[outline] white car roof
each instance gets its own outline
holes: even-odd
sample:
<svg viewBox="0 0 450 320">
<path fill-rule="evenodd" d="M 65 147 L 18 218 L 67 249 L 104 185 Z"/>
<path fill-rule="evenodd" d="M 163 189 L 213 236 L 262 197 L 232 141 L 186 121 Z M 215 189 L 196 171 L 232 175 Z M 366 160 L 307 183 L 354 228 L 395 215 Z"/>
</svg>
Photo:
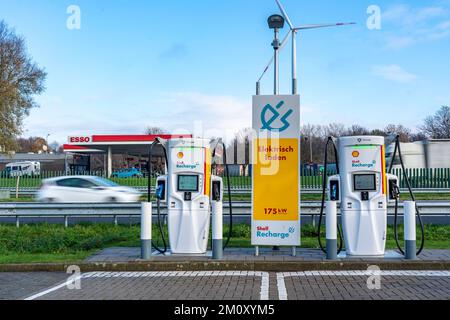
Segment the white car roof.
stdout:
<svg viewBox="0 0 450 320">
<path fill-rule="evenodd" d="M 97 176 L 80 175 L 76 175 L 74 176 L 62 176 L 45 179 L 44 178 L 43 182 L 52 182 L 65 179 L 73 178 L 90 179 L 101 178 Z"/>
</svg>

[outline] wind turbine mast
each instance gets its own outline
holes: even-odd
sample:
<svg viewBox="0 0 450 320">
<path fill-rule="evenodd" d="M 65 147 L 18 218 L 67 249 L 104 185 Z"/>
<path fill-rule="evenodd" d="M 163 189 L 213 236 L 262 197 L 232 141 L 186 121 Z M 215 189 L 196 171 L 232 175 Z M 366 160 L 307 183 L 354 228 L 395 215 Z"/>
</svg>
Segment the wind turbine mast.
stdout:
<svg viewBox="0 0 450 320">
<path fill-rule="evenodd" d="M 295 94 L 294 95 L 298 93 L 297 86 L 297 68 L 296 39 L 297 31 L 294 27 L 289 17 L 284 8 L 279 0 L 276 0 L 277 4 L 291 31 L 292 45 L 292 67 L 291 65 L 292 71 L 291 69 L 292 75 L 292 94 Z"/>
<path fill-rule="evenodd" d="M 288 33 L 283 40 L 280 45 L 278 51 L 282 50 L 291 34 L 292 48 L 292 58 L 291 56 L 292 64 L 292 94 L 298 94 L 297 64 L 297 35 L 298 31 L 303 30 L 322 28 L 331 27 L 336 27 L 357 24 L 353 22 L 347 23 L 318 24 L 302 25 L 295 27 L 292 23 L 285 9 L 279 0 L 275 0 L 284 18 L 290 29 Z M 260 94 L 260 82 L 263 77 L 272 63 L 274 59 L 273 56 L 267 65 L 264 70 L 262 74 L 259 78 L 256 86 L 257 90 L 256 95 Z"/>
</svg>

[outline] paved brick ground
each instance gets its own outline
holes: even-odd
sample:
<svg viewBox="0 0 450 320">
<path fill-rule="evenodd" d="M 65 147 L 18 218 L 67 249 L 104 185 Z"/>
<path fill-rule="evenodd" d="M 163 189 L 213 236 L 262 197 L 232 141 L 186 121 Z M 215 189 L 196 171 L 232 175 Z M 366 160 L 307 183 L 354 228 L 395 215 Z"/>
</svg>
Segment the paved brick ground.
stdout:
<svg viewBox="0 0 450 320">
<path fill-rule="evenodd" d="M 57 273 L 55 272 L 51 273 L 43 272 L 25 273 L 19 272 L 21 273 L 0 273 L 0 299 L 7 299 L 11 300 L 16 299 L 20 299 L 39 291 L 43 290 L 58 283 L 66 280 L 68 275 L 64 273 Z"/>
<path fill-rule="evenodd" d="M 368 289 L 367 284 L 367 277 L 361 276 L 341 276 L 337 277 L 329 276 L 316 276 L 312 277 L 289 277 L 285 278 L 285 283 L 288 300 L 450 300 L 450 277 L 412 277 L 382 276 L 380 289 Z"/>
<path fill-rule="evenodd" d="M 367 286 L 368 275 L 360 275 L 361 271 L 346 271 L 336 272 L 332 271 L 271 273 L 244 271 L 218 271 L 210 272 L 202 271 L 194 272 L 96 272 L 83 274 L 80 290 L 70 289 L 65 285 L 68 275 L 63 273 L 0 273 L 0 299 L 22 299 L 38 294 L 34 299 L 73 300 L 110 300 L 121 299 L 144 300 L 256 300 L 264 299 L 316 300 L 350 300 L 359 299 L 382 300 L 450 300 L 450 273 L 443 271 L 382 271 L 379 289 L 370 290 Z"/>
<path fill-rule="evenodd" d="M 325 260 L 325 255 L 318 249 L 297 249 L 297 255 L 293 257 L 289 248 L 283 248 L 279 251 L 274 251 L 269 248 L 260 248 L 260 256 L 256 257 L 254 249 L 246 248 L 230 248 L 225 250 L 223 260 L 230 261 L 320 261 Z M 140 248 L 107 248 L 87 258 L 85 262 L 133 262 L 139 260 L 140 256 Z M 424 250 L 418 259 L 424 261 L 450 261 L 450 250 Z M 195 256 L 168 256 L 157 255 L 152 258 L 155 261 L 202 261 L 209 260 L 211 258 Z M 371 262 L 382 261 L 401 261 L 401 258 L 359 258 L 346 258 L 352 261 L 367 261 Z"/>
<path fill-rule="evenodd" d="M 268 299 L 268 286 L 263 284 L 263 277 L 269 275 L 263 272 L 256 276 L 254 272 L 242 272 L 138 272 L 116 273 L 97 272 L 85 274 L 80 283 L 81 289 L 69 289 L 65 286 L 35 299 L 40 300 L 120 300 L 124 299 L 129 300 L 253 300 Z"/>
</svg>

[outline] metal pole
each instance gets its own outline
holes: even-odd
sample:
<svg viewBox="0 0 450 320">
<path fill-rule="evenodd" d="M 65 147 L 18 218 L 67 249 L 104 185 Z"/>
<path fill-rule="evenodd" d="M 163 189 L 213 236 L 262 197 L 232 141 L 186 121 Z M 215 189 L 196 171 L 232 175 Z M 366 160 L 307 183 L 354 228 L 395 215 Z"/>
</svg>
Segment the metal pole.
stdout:
<svg viewBox="0 0 450 320">
<path fill-rule="evenodd" d="M 273 43 L 274 51 L 274 95 L 278 95 L 279 93 L 279 65 L 278 58 L 279 54 L 278 50 L 279 46 L 278 35 L 278 29 L 275 29 L 275 38 Z"/>
<path fill-rule="evenodd" d="M 260 83 L 259 80 L 256 84 L 256 95 L 260 95 Z"/>
<path fill-rule="evenodd" d="M 223 255 L 223 205 L 221 201 L 212 201 L 212 257 L 214 260 L 218 260 L 222 259 Z"/>
<path fill-rule="evenodd" d="M 297 66 L 296 47 L 296 35 L 297 31 L 296 30 L 292 30 L 292 94 L 295 95 L 298 93 L 297 82 Z"/>
<path fill-rule="evenodd" d="M 143 202 L 141 205 L 141 236 L 140 234 L 141 242 L 141 259 L 148 260 L 150 259 L 152 254 L 151 250 L 152 234 L 152 202 Z"/>
<path fill-rule="evenodd" d="M 416 203 L 412 201 L 404 201 L 404 229 L 405 251 L 405 259 L 412 260 L 416 259 L 416 216 L 415 218 L 416 210 Z"/>
<path fill-rule="evenodd" d="M 333 260 L 337 259 L 337 205 L 336 201 L 327 201 L 326 204 L 326 256 L 327 260 Z"/>
<path fill-rule="evenodd" d="M 275 38 L 273 43 L 274 53 L 274 95 L 278 95 L 279 93 L 279 51 L 280 43 L 278 39 L 278 29 L 275 29 Z M 278 246 L 273 246 L 273 251 L 278 251 L 280 250 Z M 258 250 L 258 255 L 259 253 L 259 248 Z"/>
<path fill-rule="evenodd" d="M 147 191 L 147 201 L 150 202 L 151 202 L 151 195 L 152 173 L 152 163 L 151 165 L 152 157 L 152 147 L 149 148 L 148 159 L 148 168 L 147 166 L 148 173 L 147 184 L 148 182 Z"/>
<path fill-rule="evenodd" d="M 112 147 L 108 147 L 107 152 L 107 178 L 111 178 L 112 172 Z"/>
<path fill-rule="evenodd" d="M 279 92 L 278 87 L 278 54 L 278 50 L 275 50 L 274 53 L 274 95 L 278 95 Z"/>
</svg>

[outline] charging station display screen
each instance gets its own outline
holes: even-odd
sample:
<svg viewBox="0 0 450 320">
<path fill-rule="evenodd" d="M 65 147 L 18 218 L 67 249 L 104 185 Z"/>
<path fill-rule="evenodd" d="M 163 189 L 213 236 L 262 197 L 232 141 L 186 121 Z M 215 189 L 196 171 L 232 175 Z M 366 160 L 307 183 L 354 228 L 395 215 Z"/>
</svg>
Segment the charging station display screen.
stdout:
<svg viewBox="0 0 450 320">
<path fill-rule="evenodd" d="M 376 178 L 375 174 L 361 174 L 359 175 L 355 175 L 353 176 L 354 182 L 354 190 L 357 191 L 376 191 Z"/>
<path fill-rule="evenodd" d="M 196 175 L 178 175 L 178 191 L 185 192 L 196 192 L 198 191 L 199 177 Z"/>
</svg>

